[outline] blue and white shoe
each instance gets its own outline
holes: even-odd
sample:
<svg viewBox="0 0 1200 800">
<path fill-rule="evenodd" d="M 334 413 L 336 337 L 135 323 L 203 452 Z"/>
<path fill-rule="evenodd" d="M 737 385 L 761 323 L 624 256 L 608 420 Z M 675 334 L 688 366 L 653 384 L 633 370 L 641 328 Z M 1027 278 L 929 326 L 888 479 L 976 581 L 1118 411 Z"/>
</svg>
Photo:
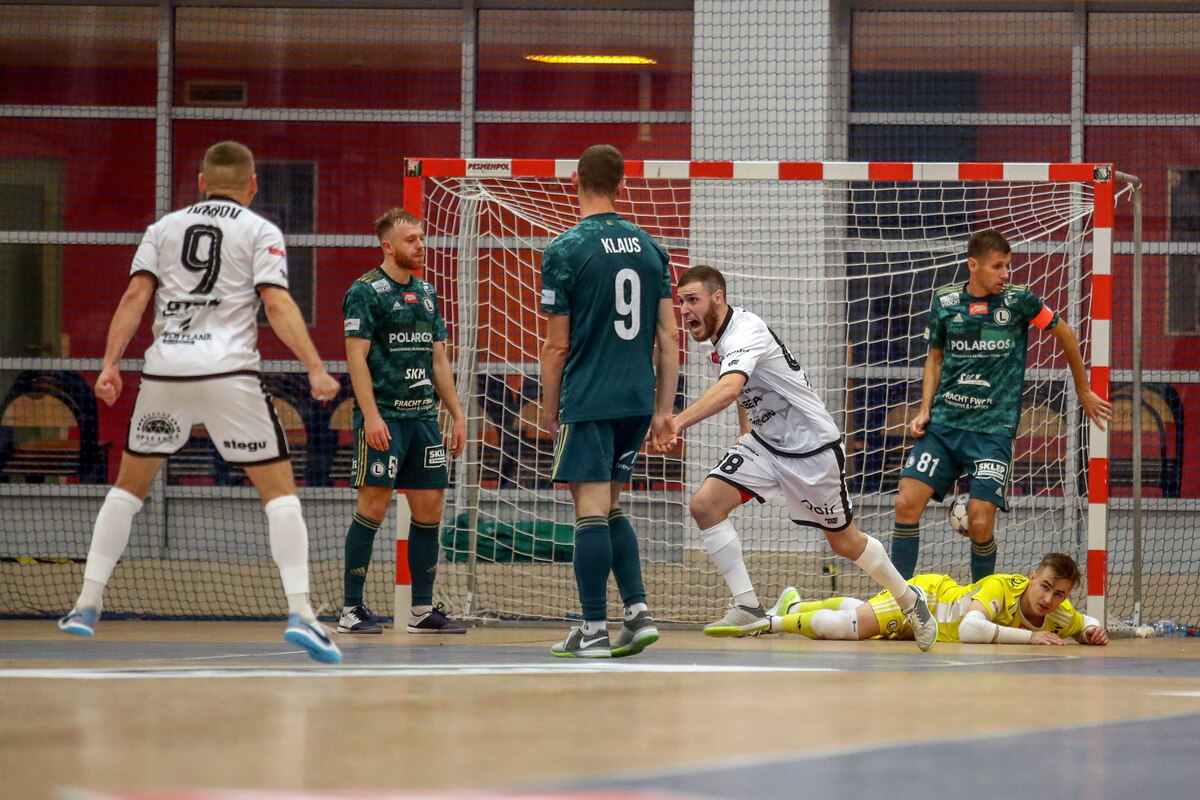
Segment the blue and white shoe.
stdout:
<svg viewBox="0 0 1200 800">
<path fill-rule="evenodd" d="M 301 615 L 293 613 L 288 616 L 288 625 L 283 637 L 286 642 L 304 649 L 313 660 L 324 663 L 341 663 L 342 655 L 338 647 L 333 643 L 328 634 L 319 622 L 309 623 Z"/>
<path fill-rule="evenodd" d="M 101 614 L 94 608 L 83 608 L 81 609 L 74 609 L 57 621 L 57 627 L 61 632 L 87 637 L 93 637 L 95 627 Z"/>
</svg>

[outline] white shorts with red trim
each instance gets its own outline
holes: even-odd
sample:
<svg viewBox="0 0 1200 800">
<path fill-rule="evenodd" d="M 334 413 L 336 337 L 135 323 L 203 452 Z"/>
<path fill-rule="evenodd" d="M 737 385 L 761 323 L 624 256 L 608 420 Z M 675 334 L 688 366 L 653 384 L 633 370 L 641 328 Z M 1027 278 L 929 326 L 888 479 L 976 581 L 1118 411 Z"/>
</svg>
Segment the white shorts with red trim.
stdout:
<svg viewBox="0 0 1200 800">
<path fill-rule="evenodd" d="M 829 531 L 838 531 L 847 527 L 853 519 L 853 507 L 846 487 L 844 469 L 845 459 L 841 443 L 837 442 L 807 454 L 791 455 L 780 453 L 767 446 L 750 432 L 741 437 L 707 475 L 741 490 L 744 500 L 754 498 L 762 502 L 781 495 L 788 501 L 790 519 L 797 524 L 815 527 Z"/>
</svg>

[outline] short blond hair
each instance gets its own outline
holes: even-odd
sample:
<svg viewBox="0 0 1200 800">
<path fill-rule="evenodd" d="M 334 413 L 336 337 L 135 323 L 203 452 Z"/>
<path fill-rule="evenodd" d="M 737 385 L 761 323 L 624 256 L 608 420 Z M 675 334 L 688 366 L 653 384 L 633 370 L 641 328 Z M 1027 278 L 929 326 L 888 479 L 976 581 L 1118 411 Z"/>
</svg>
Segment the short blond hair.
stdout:
<svg viewBox="0 0 1200 800">
<path fill-rule="evenodd" d="M 202 163 L 202 170 L 208 190 L 221 189 L 243 190 L 248 186 L 255 171 L 254 156 L 249 148 L 235 141 L 224 141 L 213 145 L 206 151 Z"/>
<path fill-rule="evenodd" d="M 383 241 L 387 234 L 398 224 L 403 223 L 421 225 L 420 219 L 410 212 L 400 207 L 395 207 L 383 213 L 375 222 L 375 228 L 376 234 L 380 241 Z"/>
</svg>

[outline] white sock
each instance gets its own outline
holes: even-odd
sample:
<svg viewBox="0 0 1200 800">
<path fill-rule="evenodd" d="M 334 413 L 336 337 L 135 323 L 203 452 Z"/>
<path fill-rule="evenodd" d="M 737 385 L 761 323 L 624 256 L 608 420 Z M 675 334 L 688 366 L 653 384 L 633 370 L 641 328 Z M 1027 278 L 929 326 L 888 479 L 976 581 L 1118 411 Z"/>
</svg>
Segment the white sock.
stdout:
<svg viewBox="0 0 1200 800">
<path fill-rule="evenodd" d="M 432 611 L 432 605 L 422 605 L 420 606 L 411 606 L 410 613 L 415 617 L 420 617 Z"/>
<path fill-rule="evenodd" d="M 581 626 L 581 629 L 584 635 L 591 636 L 595 635 L 606 630 L 606 620 L 597 620 L 595 621 L 584 621 Z"/>
<path fill-rule="evenodd" d="M 648 611 L 648 605 L 645 603 L 635 603 L 624 608 L 624 617 L 625 621 L 630 621 L 640 613 L 644 611 Z"/>
<path fill-rule="evenodd" d="M 732 594 L 739 604 L 753 608 L 760 605 L 742 557 L 742 548 L 736 530 L 730 521 L 726 519 L 716 525 L 701 531 L 707 549 L 714 562 L 723 575 Z"/>
<path fill-rule="evenodd" d="M 867 546 L 855 563 L 859 567 L 896 598 L 902 610 L 906 612 L 910 610 L 915 602 L 916 596 L 892 563 L 881 543 L 873 537 L 867 535 Z"/>
<path fill-rule="evenodd" d="M 285 594 L 288 598 L 289 613 L 298 613 L 307 618 L 314 616 L 307 598 L 309 590 L 308 557 L 308 532 L 302 515 L 300 499 L 295 495 L 285 495 L 272 500 L 263 506 L 268 522 L 270 547 L 273 558 L 279 570 Z"/>
<path fill-rule="evenodd" d="M 102 605 L 102 593 L 118 561 L 126 548 L 130 534 L 133 518 L 144 505 L 134 494 L 113 486 L 108 493 L 96 518 L 84 573 L 84 583 L 75 608 L 95 607 L 98 611 Z"/>
<path fill-rule="evenodd" d="M 814 613 L 810 622 L 813 632 L 821 639 L 844 640 L 858 640 L 856 611 L 837 611 L 822 609 Z"/>
<path fill-rule="evenodd" d="M 855 598 L 844 598 L 839 605 L 839 610 L 852 610 L 856 609 L 860 606 L 865 604 L 865 601 Z"/>
</svg>

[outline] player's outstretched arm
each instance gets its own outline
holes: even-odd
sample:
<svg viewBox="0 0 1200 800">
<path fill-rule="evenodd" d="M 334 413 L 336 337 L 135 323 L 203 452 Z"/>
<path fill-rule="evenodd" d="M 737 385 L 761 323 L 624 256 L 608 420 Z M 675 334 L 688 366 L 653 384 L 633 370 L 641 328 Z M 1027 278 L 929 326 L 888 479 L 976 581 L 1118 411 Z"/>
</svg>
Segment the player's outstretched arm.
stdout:
<svg viewBox="0 0 1200 800">
<path fill-rule="evenodd" d="M 1107 645 L 1109 638 L 1106 628 L 1096 619 L 1086 615 L 1081 615 L 1083 620 L 1083 630 L 1075 637 L 1081 644 L 1099 646 Z"/>
<path fill-rule="evenodd" d="M 656 391 L 654 411 L 650 435 L 656 444 L 660 439 L 674 438 L 676 434 L 672 430 L 668 438 L 667 423 L 673 416 L 675 396 L 678 384 L 679 364 L 679 332 L 671 298 L 661 298 L 659 303 L 656 330 Z"/>
<path fill-rule="evenodd" d="M 433 386 L 440 400 L 452 419 L 452 426 L 450 436 L 450 452 L 452 457 L 457 458 L 465 447 L 466 437 L 466 422 L 459 398 L 456 392 L 452 370 L 444 342 L 434 342 L 432 354 Z"/>
<path fill-rule="evenodd" d="M 334 398 L 340 389 L 340 384 L 327 372 L 309 335 L 302 314 L 288 291 L 282 287 L 262 284 L 258 289 L 268 321 L 278 337 L 304 365 L 308 371 L 311 394 L 317 400 L 326 401 Z"/>
<path fill-rule="evenodd" d="M 675 437 L 689 427 L 727 408 L 735 402 L 741 389 L 748 379 L 743 373 L 731 372 L 724 375 L 692 404 L 674 417 L 675 436 L 669 441 L 661 443 L 662 448 L 673 446 Z"/>
<path fill-rule="evenodd" d="M 1091 388 L 1077 338 L 1073 331 L 1065 321 L 1061 320 L 1049 332 L 1057 341 L 1068 362 L 1080 404 L 1088 418 L 1101 430 L 1105 430 L 1105 422 L 1111 420 L 1112 405 L 1095 393 Z"/>
<path fill-rule="evenodd" d="M 974 599 L 969 610 L 959 624 L 959 640 L 964 643 L 991 644 L 995 643 L 1008 644 L 1053 644 L 1048 641 L 1034 641 L 1035 633 L 1031 631 L 999 625 L 990 620 L 986 607 L 979 601 Z M 1058 643 L 1062 643 L 1061 638 Z"/>
<path fill-rule="evenodd" d="M 146 273 L 136 273 L 131 278 L 110 323 L 101 371 L 93 388 L 97 397 L 110 406 L 117 400 L 124 386 L 120 374 L 119 362 L 138 327 L 146 306 L 154 295 L 156 288 L 156 279 Z"/>
<path fill-rule="evenodd" d="M 930 418 L 933 403 L 940 380 L 944 358 L 944 349 L 931 347 L 928 352 L 923 372 L 921 405 L 917 414 L 909 423 L 910 433 L 916 438 L 922 437 Z"/>
<path fill-rule="evenodd" d="M 547 331 L 539 357 L 542 388 L 542 399 L 541 404 L 544 421 L 550 434 L 557 434 L 562 375 L 569 349 L 570 337 L 570 316 L 565 314 L 550 314 L 548 318 Z"/>
<path fill-rule="evenodd" d="M 345 340 L 348 370 L 357 406 L 363 417 L 363 433 L 368 445 L 377 450 L 387 450 L 390 442 L 390 430 L 380 415 L 376 401 L 371 375 L 367 362 L 367 358 L 371 345 L 371 340 L 356 336 L 347 336 Z"/>
</svg>

